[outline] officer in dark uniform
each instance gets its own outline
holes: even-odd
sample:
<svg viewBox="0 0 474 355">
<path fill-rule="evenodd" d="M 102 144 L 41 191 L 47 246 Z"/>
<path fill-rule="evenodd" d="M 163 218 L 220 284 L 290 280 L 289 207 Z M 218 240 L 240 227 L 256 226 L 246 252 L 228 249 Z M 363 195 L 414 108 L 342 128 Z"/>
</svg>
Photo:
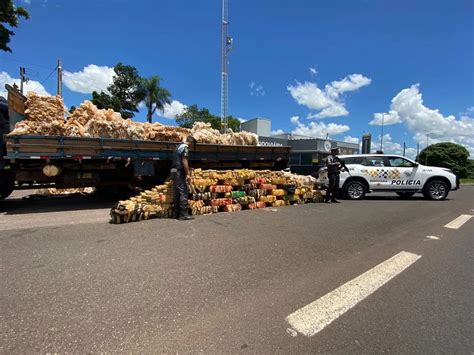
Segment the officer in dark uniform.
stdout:
<svg viewBox="0 0 474 355">
<path fill-rule="evenodd" d="M 342 163 L 338 156 L 339 152 L 338 148 L 331 148 L 331 154 L 327 157 L 326 162 L 328 177 L 329 181 L 328 186 L 326 191 L 325 202 L 328 203 L 340 203 L 335 198 L 339 189 L 340 173 L 343 167 Z"/>
<path fill-rule="evenodd" d="M 189 182 L 191 177 L 191 169 L 189 166 L 189 149 L 190 147 L 194 148 L 195 140 L 192 136 L 188 136 L 185 142 L 178 145 L 174 154 L 173 163 L 171 171 L 171 178 L 173 182 L 174 192 L 174 216 L 180 220 L 191 220 L 195 218 L 188 214 L 188 191 L 187 182 Z"/>
</svg>

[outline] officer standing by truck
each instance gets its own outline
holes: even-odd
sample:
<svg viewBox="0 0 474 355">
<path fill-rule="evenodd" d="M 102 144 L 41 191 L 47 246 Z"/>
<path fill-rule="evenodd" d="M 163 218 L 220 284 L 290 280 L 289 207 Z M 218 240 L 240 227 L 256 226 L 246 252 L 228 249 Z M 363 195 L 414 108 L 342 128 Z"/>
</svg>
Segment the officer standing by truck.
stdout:
<svg viewBox="0 0 474 355">
<path fill-rule="evenodd" d="M 326 191 L 325 202 L 328 203 L 340 203 L 335 198 L 337 194 L 339 187 L 340 176 L 340 172 L 343 167 L 343 163 L 341 161 L 338 156 L 339 152 L 338 148 L 331 148 L 331 154 L 327 157 L 326 162 L 327 172 L 329 181 L 328 186 Z"/>
<path fill-rule="evenodd" d="M 190 182 L 191 176 L 191 169 L 189 166 L 189 149 L 190 147 L 194 148 L 195 140 L 192 136 L 188 136 L 185 142 L 178 145 L 175 151 L 173 159 L 173 163 L 171 171 L 171 178 L 173 182 L 174 194 L 174 216 L 180 220 L 191 220 L 195 218 L 188 214 L 188 190 L 187 183 Z"/>
</svg>

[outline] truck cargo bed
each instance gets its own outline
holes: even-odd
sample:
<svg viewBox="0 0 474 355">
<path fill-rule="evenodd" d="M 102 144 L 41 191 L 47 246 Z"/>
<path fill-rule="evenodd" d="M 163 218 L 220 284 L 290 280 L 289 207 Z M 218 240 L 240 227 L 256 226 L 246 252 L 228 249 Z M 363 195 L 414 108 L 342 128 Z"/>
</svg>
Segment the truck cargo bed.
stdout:
<svg viewBox="0 0 474 355">
<path fill-rule="evenodd" d="M 70 137 L 46 136 L 19 135 L 5 138 L 7 154 L 6 158 L 11 160 L 36 158 L 49 159 L 77 158 L 90 159 L 108 159 L 113 158 L 130 159 L 142 159 L 171 160 L 174 151 L 178 143 L 174 142 L 126 140 L 117 139 Z M 194 150 L 190 151 L 190 160 L 224 161 L 241 160 L 249 160 L 253 161 L 270 160 L 277 161 L 289 159 L 290 147 L 248 146 L 197 144 Z"/>
</svg>

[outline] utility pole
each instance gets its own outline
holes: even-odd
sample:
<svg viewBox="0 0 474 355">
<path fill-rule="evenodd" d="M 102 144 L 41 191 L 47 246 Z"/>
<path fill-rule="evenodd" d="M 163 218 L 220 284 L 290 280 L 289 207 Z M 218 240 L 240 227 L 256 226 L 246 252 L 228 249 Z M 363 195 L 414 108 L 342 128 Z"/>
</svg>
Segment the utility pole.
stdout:
<svg viewBox="0 0 474 355">
<path fill-rule="evenodd" d="M 428 159 L 428 149 L 425 153 L 425 165 L 427 165 Z M 427 139 L 426 148 L 428 148 L 429 142 L 429 134 L 430 133 L 426 134 Z"/>
<path fill-rule="evenodd" d="M 419 143 L 417 143 L 417 148 L 416 161 L 419 162 Z"/>
<path fill-rule="evenodd" d="M 384 113 L 382 113 L 382 119 L 381 132 L 380 147 L 380 151 L 383 152 L 383 136 L 384 120 Z"/>
<path fill-rule="evenodd" d="M 26 68 L 22 67 L 20 67 L 20 91 L 23 95 L 24 87 L 24 83 L 28 81 L 28 80 L 26 76 Z"/>
<path fill-rule="evenodd" d="M 406 146 L 405 142 L 403 142 L 403 143 L 403 155 L 405 158 Z"/>
<path fill-rule="evenodd" d="M 62 60 L 58 59 L 57 70 L 57 95 L 62 96 L 62 68 L 61 61 Z"/>
<path fill-rule="evenodd" d="M 228 37 L 228 0 L 222 0 L 222 8 L 221 31 L 221 128 L 222 132 L 226 132 L 228 128 L 228 55 L 231 49 L 233 40 L 232 37 Z"/>
</svg>

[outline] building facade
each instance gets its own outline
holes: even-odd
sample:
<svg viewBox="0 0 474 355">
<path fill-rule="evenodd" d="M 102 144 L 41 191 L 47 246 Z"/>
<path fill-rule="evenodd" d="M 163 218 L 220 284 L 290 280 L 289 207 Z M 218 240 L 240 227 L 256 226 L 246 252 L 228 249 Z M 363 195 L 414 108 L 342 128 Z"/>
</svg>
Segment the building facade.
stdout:
<svg viewBox="0 0 474 355">
<path fill-rule="evenodd" d="M 289 165 L 291 171 L 300 174 L 311 174 L 317 172 L 323 164 L 323 160 L 330 154 L 331 149 L 337 147 L 342 155 L 359 153 L 359 143 L 351 143 L 328 139 L 316 138 L 292 134 L 288 133 L 270 136 L 271 128 L 271 120 L 257 118 L 257 119 L 246 121 L 240 126 L 244 130 L 255 133 L 259 136 L 259 144 L 269 146 L 290 146 L 292 149 Z M 268 135 L 259 134 L 258 132 L 262 132 L 261 126 L 262 120 L 268 121 L 262 125 L 270 124 L 269 126 L 265 126 L 264 133 L 268 131 Z"/>
<path fill-rule="evenodd" d="M 263 137 L 270 137 L 271 133 L 271 120 L 264 118 L 254 118 L 256 119 L 249 120 L 241 123 L 241 130 L 251 132 Z"/>
<path fill-rule="evenodd" d="M 302 138 L 289 135 L 286 139 L 283 134 L 278 136 L 266 137 L 259 136 L 259 145 L 276 146 L 289 146 L 292 148 L 289 165 L 291 171 L 300 174 L 311 174 L 318 171 L 323 164 L 323 160 L 330 154 L 331 149 L 337 147 L 342 155 L 359 153 L 359 145 L 356 143 L 351 143 L 333 140 L 307 137 Z"/>
</svg>

